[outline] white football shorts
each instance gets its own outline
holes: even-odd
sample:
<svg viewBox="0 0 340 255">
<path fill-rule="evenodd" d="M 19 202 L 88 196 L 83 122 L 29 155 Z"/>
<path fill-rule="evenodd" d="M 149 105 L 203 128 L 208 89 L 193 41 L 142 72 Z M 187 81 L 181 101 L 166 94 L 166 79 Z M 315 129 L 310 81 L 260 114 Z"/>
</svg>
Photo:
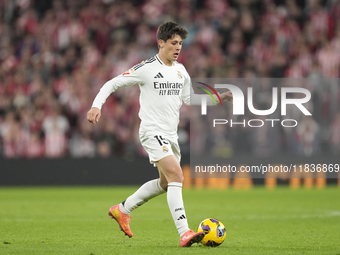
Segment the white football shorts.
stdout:
<svg viewBox="0 0 340 255">
<path fill-rule="evenodd" d="M 153 133 L 151 136 L 150 133 L 146 133 L 148 134 L 140 134 L 140 140 L 142 145 L 148 154 L 149 158 L 151 164 L 155 164 L 153 165 L 156 166 L 155 163 L 156 162 L 165 157 L 169 155 L 174 155 L 180 164 L 181 157 L 180 150 L 177 139 L 170 139 L 161 134 Z"/>
</svg>

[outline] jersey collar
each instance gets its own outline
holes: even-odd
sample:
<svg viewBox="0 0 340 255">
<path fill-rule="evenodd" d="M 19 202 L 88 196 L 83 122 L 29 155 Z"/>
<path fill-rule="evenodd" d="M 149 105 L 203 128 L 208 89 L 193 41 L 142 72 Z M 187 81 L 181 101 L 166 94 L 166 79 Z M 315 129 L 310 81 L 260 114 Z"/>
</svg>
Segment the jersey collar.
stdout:
<svg viewBox="0 0 340 255">
<path fill-rule="evenodd" d="M 158 54 L 155 56 L 158 61 L 159 61 L 161 65 L 165 65 L 166 66 L 158 56 Z M 173 65 L 172 66 L 176 65 L 175 64 L 175 61 L 173 61 Z"/>
</svg>

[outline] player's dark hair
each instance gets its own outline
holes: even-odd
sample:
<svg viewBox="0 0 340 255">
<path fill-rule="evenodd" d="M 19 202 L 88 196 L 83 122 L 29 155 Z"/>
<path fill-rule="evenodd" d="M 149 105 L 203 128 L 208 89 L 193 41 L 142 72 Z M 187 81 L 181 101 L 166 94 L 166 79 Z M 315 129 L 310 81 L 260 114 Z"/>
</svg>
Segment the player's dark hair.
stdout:
<svg viewBox="0 0 340 255">
<path fill-rule="evenodd" d="M 176 34 L 180 36 L 183 40 L 187 38 L 188 30 L 175 22 L 171 21 L 167 21 L 169 22 L 165 22 L 158 27 L 157 34 L 157 41 L 161 39 L 162 40 L 165 42 L 169 39 L 170 39 Z"/>
</svg>

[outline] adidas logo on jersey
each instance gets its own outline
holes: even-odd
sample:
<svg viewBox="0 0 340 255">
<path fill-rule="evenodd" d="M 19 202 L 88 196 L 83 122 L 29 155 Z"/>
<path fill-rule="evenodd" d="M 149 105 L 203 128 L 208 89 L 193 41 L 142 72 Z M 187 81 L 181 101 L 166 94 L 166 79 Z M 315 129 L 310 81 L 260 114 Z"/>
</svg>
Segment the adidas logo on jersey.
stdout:
<svg viewBox="0 0 340 255">
<path fill-rule="evenodd" d="M 163 76 L 160 72 L 153 78 L 165 78 Z"/>
<path fill-rule="evenodd" d="M 186 219 L 185 215 L 183 214 L 176 220 L 179 220 Z"/>
</svg>

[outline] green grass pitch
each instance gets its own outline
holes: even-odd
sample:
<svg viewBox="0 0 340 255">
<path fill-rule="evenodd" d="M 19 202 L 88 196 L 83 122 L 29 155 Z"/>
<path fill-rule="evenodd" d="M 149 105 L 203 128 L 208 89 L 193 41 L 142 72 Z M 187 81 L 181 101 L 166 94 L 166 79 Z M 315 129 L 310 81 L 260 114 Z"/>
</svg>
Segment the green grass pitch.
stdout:
<svg viewBox="0 0 340 255">
<path fill-rule="evenodd" d="M 281 187 L 271 190 L 260 187 L 247 190 L 207 190 L 185 189 L 183 194 L 190 227 L 194 230 L 203 219 L 210 217 L 217 218 L 226 225 L 227 235 L 225 242 L 220 247 L 210 248 L 195 244 L 190 248 L 179 248 L 179 238 L 167 206 L 166 195 L 155 198 L 132 213 L 131 227 L 134 237 L 130 239 L 123 234 L 114 220 L 111 220 L 107 214 L 109 207 L 123 200 L 138 187 L 13 187 L 7 188 L 1 187 L 0 192 L 0 254 L 26 254 L 66 254 L 96 255 L 103 254 L 196 254 L 301 254 L 327 254 L 340 255 L 340 189 L 336 187 L 329 187 L 322 189 L 302 189 L 293 190 L 287 187 Z"/>
</svg>

